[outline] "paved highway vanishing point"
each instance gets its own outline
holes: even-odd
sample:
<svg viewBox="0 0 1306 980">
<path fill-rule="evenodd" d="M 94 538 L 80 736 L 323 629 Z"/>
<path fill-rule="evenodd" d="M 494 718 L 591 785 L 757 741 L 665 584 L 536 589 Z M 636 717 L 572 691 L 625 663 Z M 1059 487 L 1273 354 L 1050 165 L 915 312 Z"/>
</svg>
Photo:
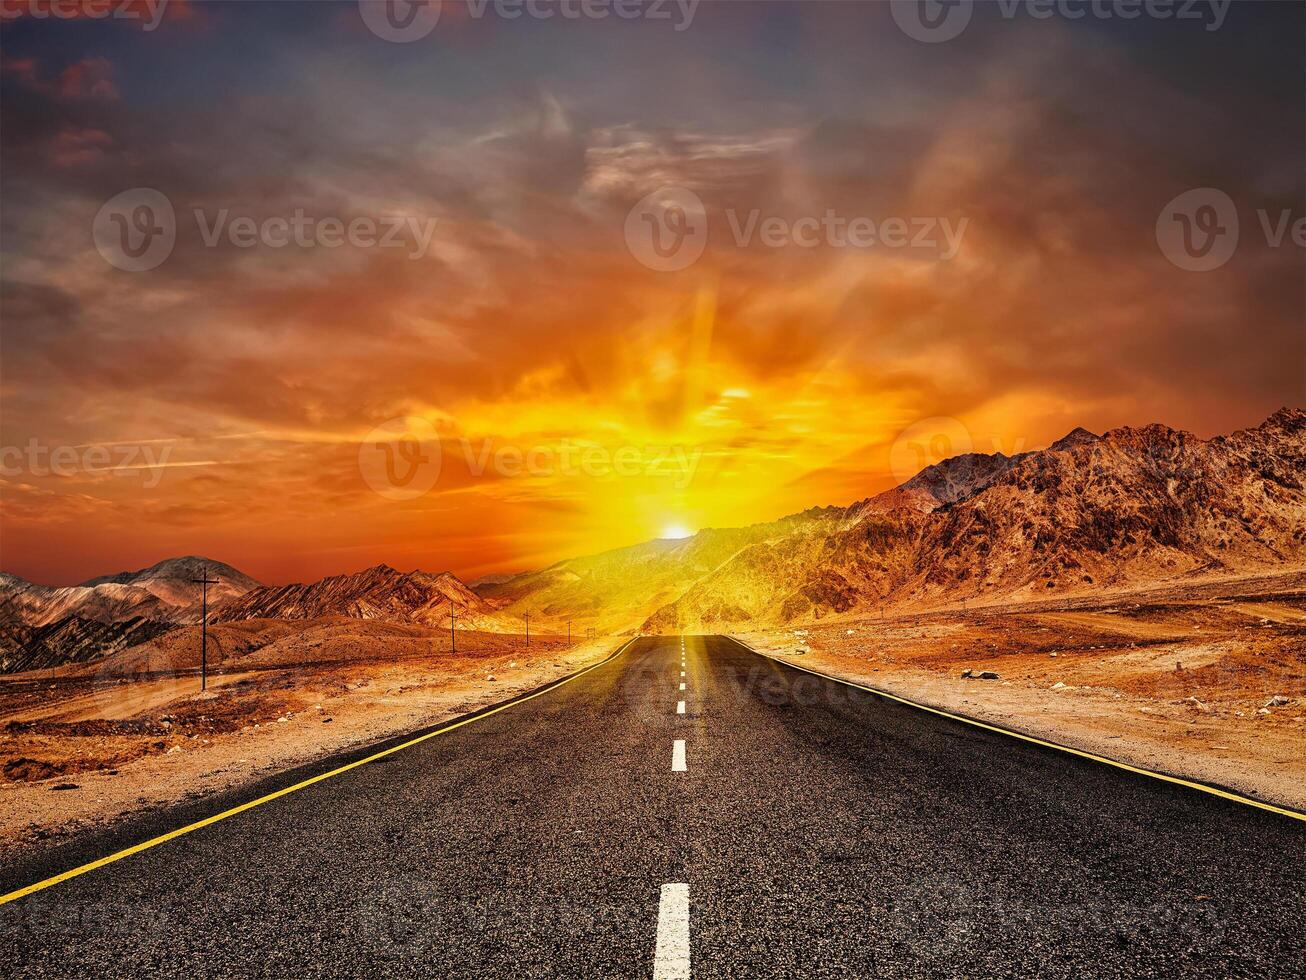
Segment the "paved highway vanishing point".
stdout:
<svg viewBox="0 0 1306 980">
<path fill-rule="evenodd" d="M 1293 975 L 1306 963 L 1306 908 L 1301 875 L 1306 822 L 939 716 L 780 664 L 723 637 L 637 638 L 612 660 L 550 689 L 375 758 L 375 749 L 291 773 L 251 790 L 169 811 L 0 870 L 0 895 L 15 891 L 319 775 L 333 775 L 0 905 L 0 957 L 6 977 L 106 976 L 795 977 Z"/>
</svg>

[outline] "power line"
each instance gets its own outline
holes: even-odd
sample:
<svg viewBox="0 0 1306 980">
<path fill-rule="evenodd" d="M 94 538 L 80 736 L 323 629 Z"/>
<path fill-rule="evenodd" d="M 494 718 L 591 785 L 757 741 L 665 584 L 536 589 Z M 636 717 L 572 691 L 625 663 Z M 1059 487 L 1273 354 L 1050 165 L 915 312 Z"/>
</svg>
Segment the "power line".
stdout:
<svg viewBox="0 0 1306 980">
<path fill-rule="evenodd" d="M 216 578 L 210 578 L 207 567 L 203 572 L 201 578 L 190 580 L 193 582 L 202 585 L 202 639 L 201 662 L 201 691 L 206 691 L 207 671 L 207 590 L 209 585 L 216 585 L 220 581 Z"/>
</svg>

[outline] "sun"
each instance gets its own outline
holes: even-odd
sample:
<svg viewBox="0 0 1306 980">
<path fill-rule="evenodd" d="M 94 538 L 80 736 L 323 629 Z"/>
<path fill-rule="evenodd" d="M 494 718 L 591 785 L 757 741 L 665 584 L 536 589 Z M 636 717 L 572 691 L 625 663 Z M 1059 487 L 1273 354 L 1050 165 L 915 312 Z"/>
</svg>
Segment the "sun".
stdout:
<svg viewBox="0 0 1306 980">
<path fill-rule="evenodd" d="M 694 532 L 679 524 L 671 524 L 664 527 L 660 535 L 663 540 L 677 540 L 692 537 Z"/>
</svg>

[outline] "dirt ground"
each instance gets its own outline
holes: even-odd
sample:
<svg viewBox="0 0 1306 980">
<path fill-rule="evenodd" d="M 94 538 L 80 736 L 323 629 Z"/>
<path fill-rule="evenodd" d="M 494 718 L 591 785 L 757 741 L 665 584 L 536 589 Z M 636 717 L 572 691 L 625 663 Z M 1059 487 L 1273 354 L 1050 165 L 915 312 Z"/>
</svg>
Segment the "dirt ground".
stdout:
<svg viewBox="0 0 1306 980">
<path fill-rule="evenodd" d="M 303 622 L 249 621 L 209 630 L 209 690 L 199 693 L 199 630 L 182 629 L 95 665 L 0 678 L 0 852 L 46 846 L 133 814 L 228 789 L 344 749 L 366 745 L 489 705 L 597 662 L 623 642 L 618 636 L 586 640 L 533 636 L 528 653 L 522 636 L 459 632 L 457 657 L 451 654 L 446 631 L 338 618 Z M 1234 579 L 1102 597 L 831 622 L 813 628 L 740 634 L 758 650 L 899 695 L 1138 765 L 1221 785 L 1264 799 L 1306 810 L 1306 573 L 1249 579 Z M 997 680 L 963 679 L 967 670 L 996 672 Z"/>
<path fill-rule="evenodd" d="M 347 749 L 427 726 L 506 699 L 602 660 L 623 641 L 611 636 L 568 644 L 565 637 L 532 637 L 528 652 L 522 636 L 460 632 L 457 657 L 450 654 L 448 632 L 347 619 L 290 624 L 263 620 L 211 631 L 209 689 L 200 694 L 198 631 L 182 630 L 91 667 L 0 678 L 0 853 L 49 846 L 85 830 L 179 801 L 200 798 Z"/>
<path fill-rule="evenodd" d="M 985 608 L 931 615 L 844 620 L 811 628 L 738 634 L 759 651 L 933 706 L 997 724 L 1133 764 L 1231 788 L 1258 798 L 1306 810 L 1306 575 L 1293 574 L 1176 585 L 1092 599 Z M 996 672 L 997 680 L 962 678 L 965 670 Z"/>
</svg>

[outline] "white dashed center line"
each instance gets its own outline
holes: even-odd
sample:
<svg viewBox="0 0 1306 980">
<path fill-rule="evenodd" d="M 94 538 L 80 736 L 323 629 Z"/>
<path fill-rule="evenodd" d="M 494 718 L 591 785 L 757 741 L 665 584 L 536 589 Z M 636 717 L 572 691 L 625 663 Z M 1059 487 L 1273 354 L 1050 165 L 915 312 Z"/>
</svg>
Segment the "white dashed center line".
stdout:
<svg viewBox="0 0 1306 980">
<path fill-rule="evenodd" d="M 686 676 L 686 674 L 684 670 L 682 670 L 680 674 L 680 675 L 682 678 Z"/>
<path fill-rule="evenodd" d="M 686 980 L 690 979 L 689 888 L 687 882 L 662 885 L 659 906 L 656 945 L 653 975 L 654 980 Z"/>
<path fill-rule="evenodd" d="M 678 701 L 677 708 L 677 714 L 681 715 L 685 714 L 685 706 L 686 702 L 682 700 Z"/>
<path fill-rule="evenodd" d="M 679 690 L 683 691 L 686 690 L 686 686 L 684 682 L 681 682 L 679 686 Z"/>
<path fill-rule="evenodd" d="M 687 771 L 686 755 L 686 744 L 684 739 L 676 739 L 673 744 L 673 749 L 672 772 L 683 772 Z"/>
</svg>

